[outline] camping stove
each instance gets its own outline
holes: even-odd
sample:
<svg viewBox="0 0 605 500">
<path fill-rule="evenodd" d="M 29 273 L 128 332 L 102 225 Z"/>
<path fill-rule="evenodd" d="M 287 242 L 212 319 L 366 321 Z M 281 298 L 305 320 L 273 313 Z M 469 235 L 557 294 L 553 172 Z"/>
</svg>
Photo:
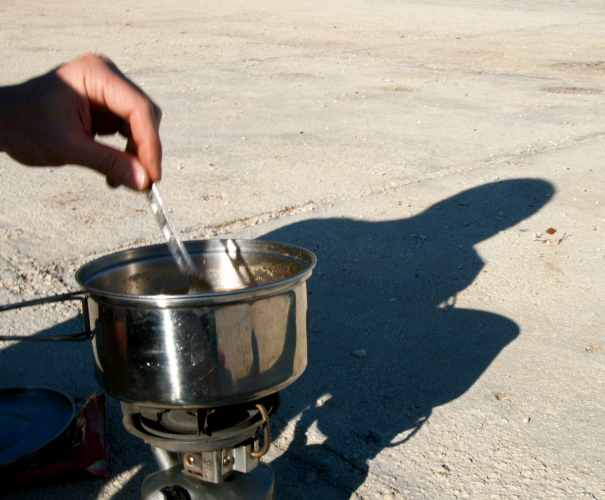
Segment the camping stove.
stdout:
<svg viewBox="0 0 605 500">
<path fill-rule="evenodd" d="M 160 470 L 145 479 L 142 490 L 143 500 L 273 500 L 274 481 L 271 469 L 258 461 L 270 447 L 269 419 L 279 405 L 278 393 L 299 378 L 307 366 L 307 282 L 317 261 L 312 253 L 299 247 L 256 240 L 229 240 L 187 241 L 187 250 L 213 287 L 210 293 L 189 293 L 190 287 L 166 245 L 156 245 L 126 250 L 99 258 L 81 267 L 75 275 L 81 290 L 58 296 L 0 307 L 0 311 L 46 303 L 77 300 L 81 302 L 84 325 L 84 332 L 44 338 L 0 336 L 0 340 L 92 340 L 97 380 L 106 393 L 122 403 L 125 425 L 128 431 L 150 444 Z"/>
<path fill-rule="evenodd" d="M 142 500 L 224 500 L 237 498 L 243 500 L 272 500 L 274 496 L 274 477 L 270 467 L 259 460 L 268 450 L 271 442 L 269 417 L 277 411 L 280 401 L 279 393 L 245 403 L 214 408 L 182 409 L 164 409 L 143 407 L 122 402 L 123 421 L 127 430 L 151 445 L 151 450 L 160 470 L 148 476 L 142 483 Z"/>
</svg>

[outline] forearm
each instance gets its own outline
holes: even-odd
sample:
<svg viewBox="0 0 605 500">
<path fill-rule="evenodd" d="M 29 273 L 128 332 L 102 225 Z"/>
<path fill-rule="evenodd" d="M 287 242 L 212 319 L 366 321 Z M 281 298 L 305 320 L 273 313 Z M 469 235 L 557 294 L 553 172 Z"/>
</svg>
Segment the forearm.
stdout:
<svg viewBox="0 0 605 500">
<path fill-rule="evenodd" d="M 18 98 L 13 85 L 8 87 L 0 87 L 0 151 L 5 152 L 10 147 L 11 137 L 11 131 L 14 130 L 14 122 L 13 118 L 14 114 L 14 103 Z"/>
<path fill-rule="evenodd" d="M 39 122 L 35 116 L 38 108 L 36 100 L 37 94 L 37 78 L 21 84 L 4 87 L 0 87 L 0 151 L 5 152 L 21 163 L 31 166 L 41 166 L 46 164 L 43 158 L 38 154 L 38 150 L 35 146 L 35 141 L 42 133 Z"/>
</svg>

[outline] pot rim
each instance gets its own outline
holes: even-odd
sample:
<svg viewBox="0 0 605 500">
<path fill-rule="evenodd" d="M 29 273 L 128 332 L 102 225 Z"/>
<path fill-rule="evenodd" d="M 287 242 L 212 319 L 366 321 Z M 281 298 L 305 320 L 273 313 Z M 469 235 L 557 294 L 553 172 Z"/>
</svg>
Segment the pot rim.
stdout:
<svg viewBox="0 0 605 500">
<path fill-rule="evenodd" d="M 96 259 L 80 267 L 75 274 L 75 278 L 80 287 L 97 301 L 99 298 L 105 301 L 123 304 L 133 304 L 157 307 L 187 306 L 192 305 L 226 303 L 268 297 L 292 288 L 299 283 L 305 281 L 310 277 L 317 262 L 316 256 L 309 250 L 293 245 L 269 241 L 252 239 L 210 239 L 185 241 L 185 245 L 190 254 L 227 252 L 230 244 L 243 252 L 247 250 L 251 253 L 273 255 L 286 260 L 294 261 L 304 266 L 304 270 L 286 278 L 265 284 L 233 290 L 207 293 L 177 294 L 131 294 L 102 289 L 88 284 L 93 278 L 116 267 L 123 266 L 133 263 L 167 257 L 171 258 L 170 251 L 166 243 L 133 248 L 110 254 Z"/>
</svg>

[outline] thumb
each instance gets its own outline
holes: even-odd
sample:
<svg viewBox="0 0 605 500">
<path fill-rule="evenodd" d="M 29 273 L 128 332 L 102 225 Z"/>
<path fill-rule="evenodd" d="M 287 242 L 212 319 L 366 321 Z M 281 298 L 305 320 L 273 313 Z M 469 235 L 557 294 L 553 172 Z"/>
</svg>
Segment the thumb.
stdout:
<svg viewBox="0 0 605 500">
<path fill-rule="evenodd" d="M 145 169 L 136 156 L 129 152 L 122 152 L 86 137 L 76 142 L 77 146 L 72 149 L 70 156 L 73 157 L 71 163 L 82 165 L 97 171 L 106 176 L 107 183 L 112 187 L 116 187 L 123 185 L 131 189 L 138 191 L 146 189 L 149 185 L 150 181 Z"/>
</svg>

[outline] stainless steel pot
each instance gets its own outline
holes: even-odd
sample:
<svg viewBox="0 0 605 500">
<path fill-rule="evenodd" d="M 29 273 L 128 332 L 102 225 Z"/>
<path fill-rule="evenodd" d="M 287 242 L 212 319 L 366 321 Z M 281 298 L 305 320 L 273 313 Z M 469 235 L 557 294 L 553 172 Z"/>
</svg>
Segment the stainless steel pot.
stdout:
<svg viewBox="0 0 605 500">
<path fill-rule="evenodd" d="M 311 252 L 297 247 L 255 240 L 206 240 L 186 243 L 187 250 L 213 287 L 213 293 L 188 294 L 188 280 L 179 271 L 166 245 L 142 247 L 105 256 L 83 266 L 75 273 L 82 292 L 46 299 L 51 301 L 87 298 L 83 302 L 86 332 L 70 335 L 76 338 L 92 337 L 98 383 L 112 396 L 122 401 L 155 408 L 192 408 L 221 406 L 253 400 L 280 390 L 292 383 L 304 372 L 307 362 L 307 281 L 317 260 Z"/>
</svg>

